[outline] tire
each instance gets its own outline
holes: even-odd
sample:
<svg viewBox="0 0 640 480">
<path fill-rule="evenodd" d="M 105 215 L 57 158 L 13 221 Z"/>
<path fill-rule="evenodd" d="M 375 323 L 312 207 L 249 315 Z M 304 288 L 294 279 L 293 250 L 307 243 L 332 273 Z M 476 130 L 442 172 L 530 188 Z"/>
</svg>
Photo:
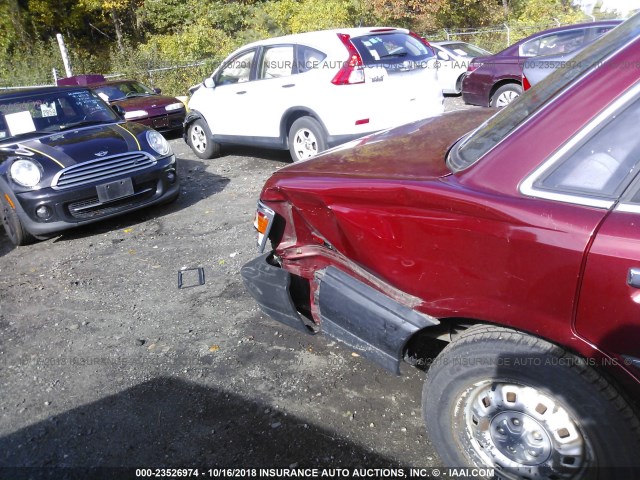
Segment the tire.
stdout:
<svg viewBox="0 0 640 480">
<path fill-rule="evenodd" d="M 0 192 L 0 217 L 6 233 L 10 241 L 16 246 L 21 246 L 36 242 L 36 238 L 25 229 L 20 220 L 14 208 L 12 208 L 2 192 Z"/>
<path fill-rule="evenodd" d="M 638 478 L 640 443 L 640 423 L 633 409 L 614 387 L 581 359 L 543 340 L 504 328 L 488 326 L 475 326 L 464 332 L 444 349 L 429 368 L 423 391 L 423 416 L 429 436 L 444 463 L 453 467 L 492 468 L 499 478 L 511 479 L 618 478 Z"/>
<path fill-rule="evenodd" d="M 187 140 L 189 145 L 195 154 L 197 156 L 202 159 L 210 159 L 219 155 L 220 151 L 220 145 L 212 140 L 212 135 L 207 123 L 202 119 L 200 118 L 189 124 L 187 132 Z"/>
<path fill-rule="evenodd" d="M 462 92 L 462 85 L 464 78 L 466 75 L 466 73 L 464 73 L 460 75 L 456 82 L 456 90 L 455 94 L 459 96 Z"/>
<path fill-rule="evenodd" d="M 521 85 L 513 83 L 511 83 L 502 86 L 495 91 L 491 99 L 491 106 L 499 108 L 506 106 L 522 94 L 523 90 Z"/>
<path fill-rule="evenodd" d="M 291 157 L 294 162 L 310 158 L 326 149 L 326 138 L 322 127 L 317 120 L 311 117 L 305 116 L 294 121 L 289 132 L 289 146 Z"/>
</svg>

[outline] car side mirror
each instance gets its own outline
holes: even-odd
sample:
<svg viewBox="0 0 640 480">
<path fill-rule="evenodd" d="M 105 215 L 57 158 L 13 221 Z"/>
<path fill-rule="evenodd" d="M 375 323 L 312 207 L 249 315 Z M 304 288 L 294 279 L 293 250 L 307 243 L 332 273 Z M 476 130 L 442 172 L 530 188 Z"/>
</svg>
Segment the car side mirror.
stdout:
<svg viewBox="0 0 640 480">
<path fill-rule="evenodd" d="M 440 60 L 447 61 L 451 59 L 451 58 L 447 53 L 442 51 L 438 51 L 437 56 Z"/>
<path fill-rule="evenodd" d="M 206 78 L 205 78 L 203 83 L 206 88 L 213 88 L 215 87 L 215 83 L 213 79 L 214 78 L 208 77 Z"/>
<path fill-rule="evenodd" d="M 154 88 L 153 91 L 157 94 L 161 94 L 162 90 L 159 88 Z"/>
<path fill-rule="evenodd" d="M 111 107 L 116 114 L 120 117 L 124 119 L 125 111 L 120 105 L 114 104 L 115 105 L 111 105 Z"/>
</svg>

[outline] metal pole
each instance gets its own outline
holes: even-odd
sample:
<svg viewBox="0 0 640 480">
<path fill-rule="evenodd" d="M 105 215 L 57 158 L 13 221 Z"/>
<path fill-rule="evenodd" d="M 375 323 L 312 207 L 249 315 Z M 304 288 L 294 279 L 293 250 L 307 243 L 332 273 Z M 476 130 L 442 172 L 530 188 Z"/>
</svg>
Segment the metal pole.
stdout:
<svg viewBox="0 0 640 480">
<path fill-rule="evenodd" d="M 507 47 L 510 46 L 511 42 L 510 41 L 510 29 L 507 23 L 502 24 L 505 26 L 507 33 Z"/>
<path fill-rule="evenodd" d="M 54 84 L 57 84 L 58 77 L 56 68 L 52 68 L 52 74 L 53 76 Z"/>
<path fill-rule="evenodd" d="M 67 50 L 65 46 L 63 38 L 61 34 L 56 34 L 56 36 L 59 46 L 65 69 L 66 74 L 67 78 L 73 76 L 70 63 Z"/>
</svg>

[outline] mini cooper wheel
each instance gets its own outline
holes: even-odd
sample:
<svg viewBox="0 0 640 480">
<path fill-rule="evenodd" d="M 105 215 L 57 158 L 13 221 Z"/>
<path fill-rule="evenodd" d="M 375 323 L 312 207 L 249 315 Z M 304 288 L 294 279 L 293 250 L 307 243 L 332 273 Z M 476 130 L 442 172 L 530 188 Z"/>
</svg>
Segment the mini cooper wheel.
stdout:
<svg viewBox="0 0 640 480">
<path fill-rule="evenodd" d="M 212 140 L 212 135 L 206 122 L 202 119 L 198 119 L 188 125 L 187 136 L 187 140 L 194 153 L 201 159 L 210 159 L 219 155 L 220 151 L 220 145 Z"/>
<path fill-rule="evenodd" d="M 326 149 L 326 142 L 322 127 L 314 118 L 308 117 L 302 117 L 293 122 L 289 135 L 289 144 L 291 156 L 294 162 L 307 159 L 312 157 Z"/>
<path fill-rule="evenodd" d="M 497 327 L 480 326 L 469 329 L 444 349 L 429 369 L 423 392 L 423 414 L 429 436 L 445 464 L 494 469 L 499 479 L 631 478 L 639 468 L 636 455 L 640 448 L 640 423 L 634 410 L 613 387 L 584 361 L 545 341 L 514 331 Z M 602 467 L 616 467 L 605 471 Z"/>
<path fill-rule="evenodd" d="M 23 226 L 14 208 L 13 209 L 2 192 L 0 200 L 0 215 L 4 229 L 11 242 L 15 245 L 18 246 L 26 245 L 32 243 L 36 240 L 34 236 L 29 233 Z"/>
<path fill-rule="evenodd" d="M 513 83 L 507 84 L 497 89 L 491 99 L 491 106 L 500 108 L 505 107 L 521 95 L 522 95 L 523 91 L 522 87 L 518 84 Z"/>
</svg>

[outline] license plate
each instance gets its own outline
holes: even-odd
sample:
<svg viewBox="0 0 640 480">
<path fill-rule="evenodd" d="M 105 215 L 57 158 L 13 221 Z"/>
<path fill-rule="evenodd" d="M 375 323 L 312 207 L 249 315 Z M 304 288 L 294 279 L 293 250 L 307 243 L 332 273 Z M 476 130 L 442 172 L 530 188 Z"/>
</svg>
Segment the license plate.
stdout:
<svg viewBox="0 0 640 480">
<path fill-rule="evenodd" d="M 119 199 L 125 197 L 130 196 L 134 194 L 134 190 L 131 178 L 127 178 L 96 186 L 99 201 L 102 203 Z"/>
<path fill-rule="evenodd" d="M 152 124 L 153 128 L 159 128 L 168 127 L 169 125 L 169 120 L 168 116 L 163 116 L 165 117 L 155 118 L 152 120 Z"/>
</svg>

